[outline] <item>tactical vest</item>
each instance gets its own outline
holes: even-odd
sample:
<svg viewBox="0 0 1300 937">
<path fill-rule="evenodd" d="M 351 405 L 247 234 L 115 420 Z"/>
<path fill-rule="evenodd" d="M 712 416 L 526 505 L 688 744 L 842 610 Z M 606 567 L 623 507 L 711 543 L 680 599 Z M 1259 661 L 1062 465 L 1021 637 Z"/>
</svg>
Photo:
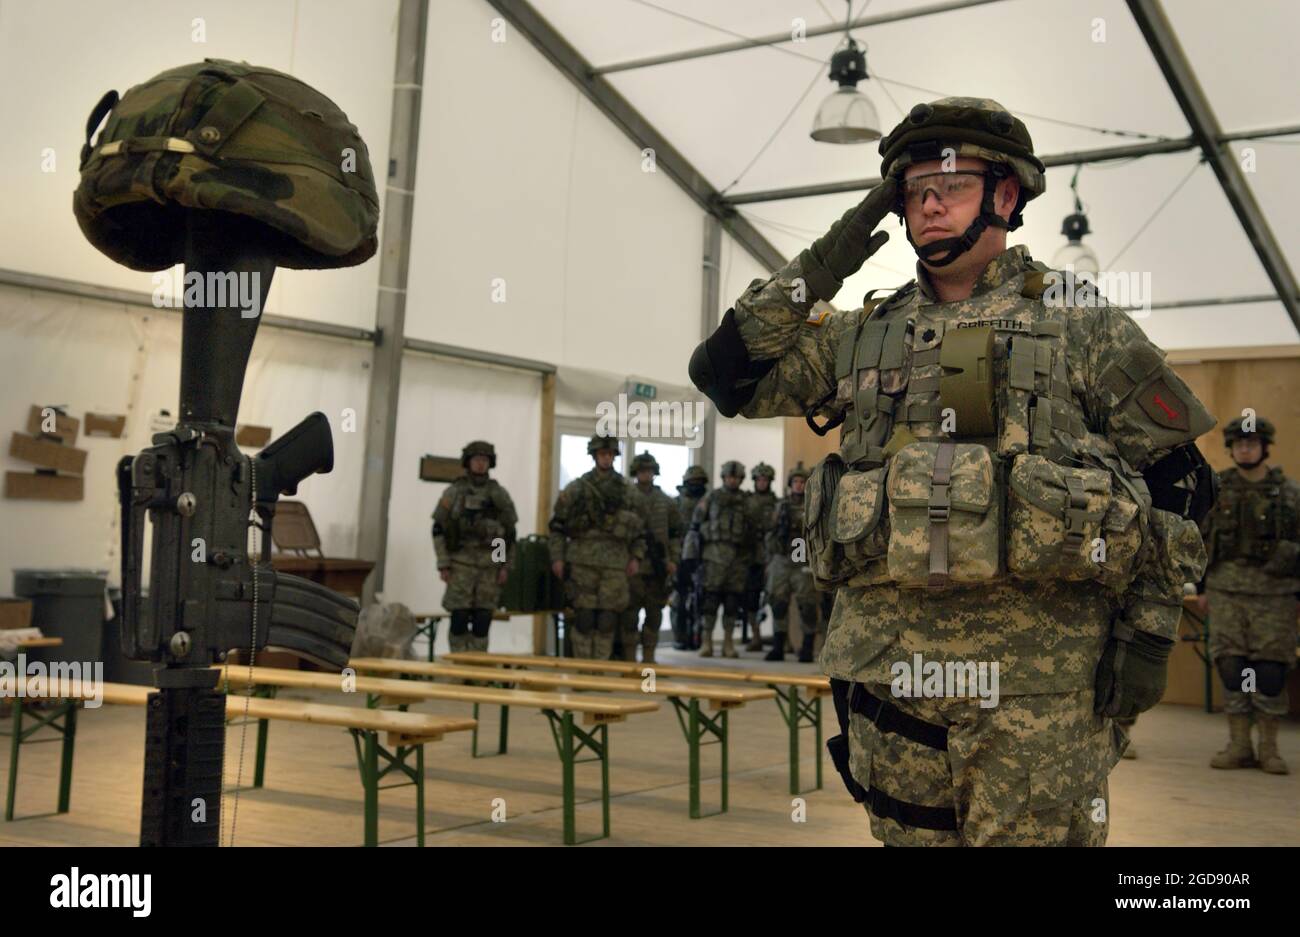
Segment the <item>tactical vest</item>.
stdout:
<svg viewBox="0 0 1300 937">
<path fill-rule="evenodd" d="M 635 509 L 630 485 L 618 475 L 612 473 L 604 479 L 599 478 L 594 468 L 570 484 L 571 507 L 565 522 L 569 536 L 583 535 L 591 537 L 602 537 L 625 542 L 633 537 L 638 513 Z"/>
<path fill-rule="evenodd" d="M 1037 266 L 968 301 L 922 306 L 914 283 L 865 310 L 854 337 L 837 348 L 835 410 L 844 413 L 839 449 L 816 467 L 807 484 L 807 526 L 813 569 L 823 587 L 893 582 L 902 587 L 939 589 L 1017 579 L 1099 580 L 1119 592 L 1131 581 L 1149 519 L 1150 496 L 1144 481 L 1104 436 L 1089 432 L 1082 407 L 1069 388 L 1064 315 L 1043 303 L 1042 266 Z"/>
<path fill-rule="evenodd" d="M 457 484 L 450 509 L 447 530 L 449 548 L 456 550 L 469 546 L 491 546 L 494 539 L 504 535 L 505 531 L 495 495 L 498 483 L 490 478 L 486 483 L 478 485 L 468 482 Z"/>
<path fill-rule="evenodd" d="M 1272 466 L 1262 483 L 1249 483 L 1236 468 L 1220 472 L 1220 491 L 1211 518 L 1212 537 L 1207 545 L 1210 563 L 1241 559 L 1255 565 L 1263 565 L 1273 554 L 1279 541 L 1288 539 L 1296 529 L 1300 510 L 1280 468 Z"/>
<path fill-rule="evenodd" d="M 752 535 L 745 493 L 739 490 L 732 492 L 725 489 L 715 489 L 706 496 L 706 513 L 699 530 L 705 543 L 724 543 L 739 545 L 747 543 Z"/>
<path fill-rule="evenodd" d="M 779 502 L 773 527 L 769 536 L 769 544 L 772 556 L 790 559 L 796 546 L 795 541 L 804 537 L 804 522 L 807 497 L 796 499 L 788 497 Z"/>
<path fill-rule="evenodd" d="M 643 507 L 647 528 L 657 545 L 666 550 L 669 540 L 668 515 L 669 497 L 656 486 L 652 486 L 649 491 L 644 491 L 635 485 L 630 485 L 630 492 L 634 498 L 639 499 Z"/>
</svg>

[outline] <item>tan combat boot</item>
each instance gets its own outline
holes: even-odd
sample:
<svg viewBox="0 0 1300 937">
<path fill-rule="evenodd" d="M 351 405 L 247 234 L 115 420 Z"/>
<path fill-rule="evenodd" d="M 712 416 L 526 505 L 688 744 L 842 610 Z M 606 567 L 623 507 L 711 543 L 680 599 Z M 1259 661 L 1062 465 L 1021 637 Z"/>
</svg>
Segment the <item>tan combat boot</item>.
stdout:
<svg viewBox="0 0 1300 937">
<path fill-rule="evenodd" d="M 745 651 L 763 651 L 763 645 L 759 622 L 753 622 L 751 625 L 751 639 L 745 647 Z"/>
<path fill-rule="evenodd" d="M 1289 768 L 1278 752 L 1277 739 L 1279 720 L 1277 716 L 1259 714 L 1257 718 L 1259 729 L 1258 768 L 1268 773 L 1284 775 L 1289 773 Z"/>
<path fill-rule="evenodd" d="M 724 641 L 721 656 L 725 658 L 738 658 L 738 654 L 733 642 L 733 638 L 734 624 L 728 624 L 724 630 Z"/>
<path fill-rule="evenodd" d="M 658 630 L 647 626 L 641 633 L 642 655 L 642 662 L 649 664 L 656 663 L 655 658 L 655 653 L 658 641 Z"/>
<path fill-rule="evenodd" d="M 709 658 L 713 657 L 712 627 L 705 627 L 701 629 L 701 642 L 699 652 L 699 656 L 705 658 Z"/>
<path fill-rule="evenodd" d="M 1250 739 L 1250 714 L 1229 714 L 1230 740 L 1228 746 L 1213 757 L 1210 762 L 1211 768 L 1228 769 L 1254 767 L 1256 762 Z"/>
</svg>

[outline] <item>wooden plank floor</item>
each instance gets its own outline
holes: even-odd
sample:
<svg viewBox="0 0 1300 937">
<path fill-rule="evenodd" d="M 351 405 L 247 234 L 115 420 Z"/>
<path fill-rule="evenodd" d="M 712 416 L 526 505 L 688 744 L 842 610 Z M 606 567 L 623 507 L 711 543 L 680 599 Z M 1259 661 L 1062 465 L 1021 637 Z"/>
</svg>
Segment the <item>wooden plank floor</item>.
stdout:
<svg viewBox="0 0 1300 937">
<path fill-rule="evenodd" d="M 612 845 L 874 845 L 864 812 L 849 799 L 827 759 L 824 790 L 806 793 L 806 822 L 793 822 L 787 770 L 787 734 L 774 702 L 764 702 L 732 712 L 730 813 L 694 821 L 687 818 L 686 747 L 671 707 L 610 726 Z M 1190 707 L 1162 706 L 1141 717 L 1135 735 L 1142 757 L 1120 763 L 1111 776 L 1111 845 L 1300 844 L 1300 773 L 1277 778 L 1258 771 L 1214 772 L 1206 763 L 1226 738 L 1226 719 Z M 559 845 L 562 828 L 559 763 L 545 716 L 518 709 L 511 713 L 510 753 L 503 757 L 471 759 L 468 734 L 452 736 L 426 747 L 426 828 L 429 845 Z M 238 845 L 358 845 L 363 839 L 362 795 L 350 737 L 344 730 L 298 724 L 272 723 L 265 789 L 226 800 L 224 840 L 229 841 L 232 818 Z M 71 813 L 0 824 L 0 845 L 80 844 L 133 846 L 138 838 L 145 715 L 141 708 L 107 707 L 81 713 Z M 18 803 L 19 817 L 52 810 L 57 790 L 59 745 L 24 746 Z M 381 791 L 379 840 L 393 845 L 414 845 L 414 788 Z M 598 765 L 578 766 L 579 836 L 597 833 L 600 821 Z M 717 805 L 717 748 L 703 749 L 704 808 Z M 1283 756 L 1300 772 L 1300 723 L 1286 722 L 1282 729 Z M 230 728 L 227 737 L 227 781 L 235 785 L 242 730 Z M 494 748 L 497 709 L 483 708 L 482 748 Z M 250 784 L 256 730 L 250 726 L 244 741 L 243 783 Z M 417 710 L 454 715 L 468 714 L 464 704 L 430 701 Z M 804 783 L 812 777 L 812 733 L 804 732 Z M 504 799 L 507 822 L 492 822 L 493 801 Z M 346 702 L 318 693 L 284 693 L 282 697 Z M 8 758 L 0 758 L 0 785 L 7 782 Z M 835 720 L 826 702 L 828 728 Z"/>
</svg>

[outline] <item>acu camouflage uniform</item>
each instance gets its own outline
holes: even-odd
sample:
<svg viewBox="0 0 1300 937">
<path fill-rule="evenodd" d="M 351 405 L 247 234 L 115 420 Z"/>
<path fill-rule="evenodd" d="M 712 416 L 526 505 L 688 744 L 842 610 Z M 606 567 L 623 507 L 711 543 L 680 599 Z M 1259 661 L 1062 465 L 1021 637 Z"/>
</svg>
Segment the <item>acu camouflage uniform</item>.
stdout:
<svg viewBox="0 0 1300 937">
<path fill-rule="evenodd" d="M 672 600 L 671 616 L 675 641 L 681 650 L 692 646 L 698 630 L 698 609 L 693 616 L 688 614 L 689 594 L 695 590 L 695 582 L 698 571 L 698 534 L 692 539 L 689 534 L 683 537 L 681 549 L 675 558 L 678 565 Z M 708 491 L 708 473 L 700 466 L 692 466 L 683 474 L 683 483 L 679 486 L 675 504 L 679 517 L 688 530 L 697 505 Z M 688 542 L 692 542 L 692 559 L 685 558 Z"/>
<path fill-rule="evenodd" d="M 566 563 L 566 595 L 575 615 L 571 639 L 574 656 L 607 660 L 612 653 L 614 632 L 630 601 L 627 567 L 632 558 L 645 562 L 644 521 L 630 484 L 614 469 L 604 472 L 594 468 L 568 484 L 558 497 L 551 520 L 549 543 L 551 561 Z"/>
<path fill-rule="evenodd" d="M 1022 247 L 1012 247 L 990 262 L 967 300 L 945 303 L 936 298 L 919 263 L 917 280 L 883 301 L 812 324 L 799 258 L 765 281 L 755 281 L 734 305 L 736 325 L 752 360 L 776 359 L 741 412 L 748 417 L 844 414 L 840 453 L 822 463 L 809 481 L 806 512 L 814 570 L 828 584 L 839 584 L 821 663 L 829 676 L 858 684 L 848 743 L 851 772 L 870 805 L 873 835 L 889 844 L 1104 843 L 1107 823 L 1094 807 L 1124 741 L 1109 719 L 1094 713 L 1094 673 L 1115 621 L 1170 640 L 1176 637 L 1183 582 L 1199 580 L 1205 556 L 1195 523 L 1152 506 L 1140 471 L 1209 428 L 1212 420 L 1127 313 L 1103 305 L 1048 306 L 1043 270 Z M 1001 704 L 989 710 L 972 698 L 892 699 L 901 716 L 939 729 L 926 745 L 867 719 L 861 694 L 890 701 L 891 664 L 911 661 L 916 653 L 928 663 L 996 662 L 1000 669 Z M 986 343 L 999 422 L 992 424 L 967 406 L 956 423 L 983 431 L 956 442 L 944 431 L 939 400 L 944 376 L 942 342 L 969 329 Z M 1104 534 L 1105 559 L 1095 562 L 1094 542 Z M 1009 535 L 999 536 L 1000 516 L 1009 512 Z"/>
<path fill-rule="evenodd" d="M 683 526 L 675 501 L 653 483 L 643 489 L 639 482 L 631 485 L 632 498 L 646 522 L 647 558 L 641 565 L 636 575 L 629 577 L 630 602 L 623 621 L 622 640 L 624 660 L 635 660 L 639 612 L 645 610 L 644 624 L 640 636 L 644 662 L 653 662 L 664 608 L 668 601 L 670 586 L 667 567 L 669 560 L 675 564 L 680 556 Z M 633 462 L 632 473 L 637 471 L 641 463 L 640 457 Z M 658 466 L 651 458 L 650 462 L 657 474 Z"/>
<path fill-rule="evenodd" d="M 732 643 L 733 630 L 740 614 L 749 571 L 753 559 L 755 534 L 748 502 L 749 494 L 739 489 L 731 490 L 724 485 L 708 492 L 696 505 L 691 528 L 698 546 L 698 558 L 694 554 L 690 539 L 683 555 L 686 559 L 701 559 L 703 571 L 700 614 L 701 640 L 701 656 L 712 656 L 712 632 L 720 606 L 724 611 L 724 656 L 736 656 Z M 723 467 L 723 475 L 727 474 L 729 466 L 740 466 L 737 470 L 743 479 L 744 468 L 738 463 L 727 462 Z"/>
<path fill-rule="evenodd" d="M 772 528 L 775 510 L 779 499 L 774 487 L 775 469 L 765 463 L 760 463 L 752 469 L 751 478 L 754 483 L 754 490 L 750 493 L 748 503 L 754 535 L 754 553 L 747 580 L 742 607 L 746 624 L 751 630 L 751 639 L 745 650 L 757 651 L 762 649 L 759 620 L 759 613 L 764 602 L 765 572 L 769 557 L 768 536 Z M 765 492 L 758 489 L 758 477 L 767 477 L 768 487 Z"/>
<path fill-rule="evenodd" d="M 819 613 L 820 602 L 808 556 L 808 550 L 804 532 L 806 493 L 789 492 L 776 506 L 767 537 L 769 559 L 766 571 L 766 589 L 774 620 L 775 644 L 769 659 L 783 660 L 784 643 L 788 630 L 789 607 L 792 599 L 797 605 L 803 630 L 803 648 L 800 655 L 811 660 L 814 636 L 826 629 Z M 800 468 L 798 472 L 806 479 L 808 473 Z M 796 471 L 791 471 L 791 480 L 795 477 Z"/>
<path fill-rule="evenodd" d="M 452 651 L 470 650 L 487 651 L 492 612 L 497 607 L 501 588 L 499 580 L 502 569 L 509 570 L 515 554 L 517 513 L 512 500 L 504 487 L 486 475 L 467 473 L 451 483 L 441 497 L 433 515 L 433 540 L 438 569 L 451 571 L 443 598 L 443 607 L 451 613 L 449 639 Z M 472 443 L 463 451 L 462 462 L 467 466 L 471 454 L 488 455 L 493 466 L 496 457 L 487 444 Z M 482 451 L 476 450 L 476 445 L 487 447 Z"/>
<path fill-rule="evenodd" d="M 1209 560 L 1204 586 L 1209 602 L 1209 651 L 1225 687 L 1225 711 L 1228 715 L 1233 742 L 1211 762 L 1216 767 L 1244 767 L 1256 764 L 1250 745 L 1251 718 L 1260 726 L 1259 765 L 1269 771 L 1268 762 L 1278 760 L 1271 774 L 1287 771 L 1276 750 L 1276 720 L 1287 713 L 1286 673 L 1296 664 L 1297 595 L 1300 591 L 1300 485 L 1273 466 L 1262 481 L 1248 482 L 1236 467 L 1221 471 L 1219 499 L 1203 527 Z M 1239 419 L 1225 429 L 1225 442 L 1241 436 Z M 1260 420 L 1264 445 L 1272 439 L 1272 425 Z M 1253 672 L 1256 681 L 1253 690 L 1243 686 L 1243 671 Z"/>
</svg>

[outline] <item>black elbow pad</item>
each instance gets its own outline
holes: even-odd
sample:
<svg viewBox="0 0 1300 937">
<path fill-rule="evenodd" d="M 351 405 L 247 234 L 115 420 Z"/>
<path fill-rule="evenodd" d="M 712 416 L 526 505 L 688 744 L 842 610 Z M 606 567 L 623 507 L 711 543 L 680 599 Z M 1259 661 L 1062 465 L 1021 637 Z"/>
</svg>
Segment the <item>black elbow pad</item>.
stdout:
<svg viewBox="0 0 1300 937">
<path fill-rule="evenodd" d="M 1193 520 L 1199 525 L 1210 512 L 1217 498 L 1219 483 L 1217 474 L 1209 465 L 1194 443 L 1188 443 L 1173 450 L 1169 454 L 1146 468 L 1142 473 L 1151 494 L 1153 507 Z M 1191 487 L 1179 486 L 1190 477 Z"/>
<path fill-rule="evenodd" d="M 757 383 L 775 364 L 775 359 L 762 362 L 752 362 L 735 323 L 734 309 L 729 309 L 716 330 L 695 349 L 688 366 L 689 374 L 694 385 L 713 402 L 721 414 L 732 418 L 752 399 Z"/>
</svg>

